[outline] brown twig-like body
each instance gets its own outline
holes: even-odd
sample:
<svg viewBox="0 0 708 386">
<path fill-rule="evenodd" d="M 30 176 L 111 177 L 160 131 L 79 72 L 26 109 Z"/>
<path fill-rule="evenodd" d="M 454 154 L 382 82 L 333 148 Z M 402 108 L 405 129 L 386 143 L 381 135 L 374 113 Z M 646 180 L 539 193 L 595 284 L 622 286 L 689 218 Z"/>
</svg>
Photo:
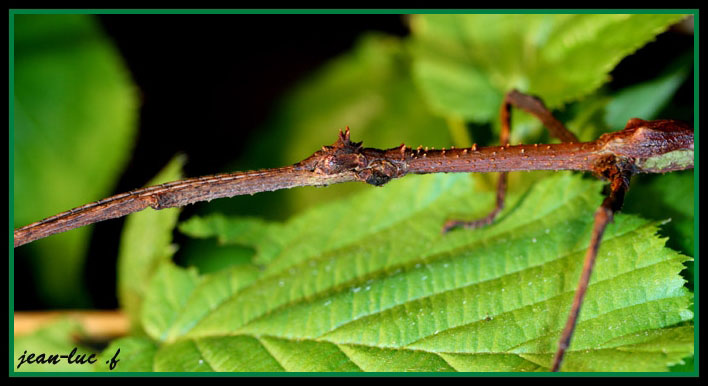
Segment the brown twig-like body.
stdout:
<svg viewBox="0 0 708 386">
<path fill-rule="evenodd" d="M 361 143 L 351 143 L 348 128 L 332 146 L 325 146 L 308 158 L 292 166 L 267 170 L 231 173 L 177 181 L 124 193 L 70 210 L 14 230 L 14 243 L 16 247 L 47 236 L 108 219 L 120 217 L 149 207 L 160 209 L 187 205 L 195 202 L 302 186 L 319 186 L 351 181 L 360 181 L 379 186 L 410 173 L 421 174 L 444 172 L 500 172 L 530 170 L 571 170 L 590 171 L 602 176 L 608 168 L 616 167 L 622 160 L 630 166 L 636 166 L 636 162 L 627 161 L 636 158 L 646 158 L 693 146 L 693 130 L 675 121 L 636 121 L 635 125 L 618 132 L 603 135 L 596 141 L 580 143 L 478 147 L 442 150 L 413 149 L 404 145 L 386 150 L 361 147 Z M 667 167 L 660 171 L 684 169 L 689 167 L 677 165 L 674 169 Z"/>
<path fill-rule="evenodd" d="M 14 246 L 16 247 L 44 237 L 101 221 L 119 217 L 148 208 L 160 209 L 183 206 L 193 203 L 215 199 L 302 186 L 317 185 L 324 185 L 355 180 L 348 172 L 335 175 L 314 175 L 313 173 L 290 166 L 290 167 L 208 176 L 172 182 L 136 190 L 114 196 L 70 210 L 15 230 L 14 235 Z"/>
</svg>

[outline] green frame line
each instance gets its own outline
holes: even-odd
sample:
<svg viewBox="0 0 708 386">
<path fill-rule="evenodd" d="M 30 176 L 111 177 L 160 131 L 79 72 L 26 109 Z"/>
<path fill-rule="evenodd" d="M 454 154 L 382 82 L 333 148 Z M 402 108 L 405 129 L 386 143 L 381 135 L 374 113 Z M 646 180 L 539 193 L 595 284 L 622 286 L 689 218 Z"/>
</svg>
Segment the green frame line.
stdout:
<svg viewBox="0 0 708 386">
<path fill-rule="evenodd" d="M 547 10 L 539 9 L 452 9 L 325 9 L 287 9 L 256 9 L 173 9 L 169 10 L 161 9 L 42 9 L 12 9 L 9 13 L 22 14 L 195 14 L 241 14 L 245 15 L 260 14 L 291 14 L 295 15 L 312 14 L 466 14 L 470 13 L 479 14 L 510 14 L 514 13 L 537 14 L 576 14 L 580 13 L 611 14 L 627 13 L 636 14 L 698 14 L 696 9 L 643 9 L 639 10 L 627 9 L 607 9 L 603 10 L 583 9 L 551 9 Z"/>
</svg>

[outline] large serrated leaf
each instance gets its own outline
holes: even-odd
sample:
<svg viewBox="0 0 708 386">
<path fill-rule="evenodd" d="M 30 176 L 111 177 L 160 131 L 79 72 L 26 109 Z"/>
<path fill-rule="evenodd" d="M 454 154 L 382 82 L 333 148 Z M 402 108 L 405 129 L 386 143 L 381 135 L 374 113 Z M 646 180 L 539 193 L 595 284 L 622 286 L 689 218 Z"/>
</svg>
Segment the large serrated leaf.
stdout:
<svg viewBox="0 0 708 386">
<path fill-rule="evenodd" d="M 497 224 L 474 231 L 455 231 L 443 236 L 439 231 L 444 220 L 451 217 L 477 218 L 493 205 L 494 193 L 479 193 L 466 175 L 411 176 L 346 200 L 315 208 L 273 229 L 279 252 L 269 258 L 264 270 L 233 286 L 218 285 L 231 274 L 209 274 L 197 279 L 174 268 L 173 283 L 164 282 L 152 289 L 157 296 L 144 307 L 163 307 L 165 289 L 193 287 L 194 291 L 175 291 L 169 318 L 144 318 L 145 329 L 164 343 L 155 356 L 156 371 L 204 370 L 227 371 L 547 371 L 575 291 L 592 224 L 592 214 L 601 201 L 600 182 L 565 173 L 539 182 L 524 195 L 511 195 Z M 661 371 L 692 353 L 692 332 L 682 329 L 679 339 L 666 339 L 667 330 L 692 319 L 691 296 L 679 274 L 688 258 L 663 247 L 665 240 L 656 237 L 657 224 L 632 216 L 619 215 L 607 230 L 580 319 L 564 368 L 569 371 Z M 259 243 L 229 232 L 229 219 L 218 217 L 191 220 L 181 231 L 221 237 L 224 242 Z"/>
<path fill-rule="evenodd" d="M 503 94 L 514 88 L 542 97 L 547 106 L 554 108 L 587 95 L 609 79 L 608 74 L 621 59 L 641 47 L 673 23 L 681 19 L 683 15 L 649 15 L 645 14 L 625 15 L 565 15 L 417 15 L 412 18 L 414 57 L 414 74 L 430 105 L 441 114 L 483 123 L 491 121 L 496 117 Z"/>
<path fill-rule="evenodd" d="M 19 227 L 66 210 L 108 196 L 128 157 L 136 129 L 137 108 L 138 102 L 135 88 L 117 50 L 104 35 L 96 21 L 87 15 L 10 15 L 14 20 L 14 144 L 14 226 Z M 91 228 L 86 227 L 38 241 L 26 247 L 33 259 L 36 282 L 41 296 L 56 307 L 79 307 L 87 305 L 86 292 L 81 286 L 81 270 Z"/>
</svg>

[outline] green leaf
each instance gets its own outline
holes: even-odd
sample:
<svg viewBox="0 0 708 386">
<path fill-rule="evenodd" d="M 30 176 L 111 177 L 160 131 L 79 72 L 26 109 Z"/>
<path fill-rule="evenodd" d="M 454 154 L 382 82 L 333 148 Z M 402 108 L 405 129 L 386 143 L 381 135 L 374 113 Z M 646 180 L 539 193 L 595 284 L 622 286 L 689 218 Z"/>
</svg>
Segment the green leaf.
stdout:
<svg viewBox="0 0 708 386">
<path fill-rule="evenodd" d="M 692 373 L 695 371 L 694 362 L 694 356 L 690 356 L 683 359 L 683 360 L 676 364 L 671 367 L 670 366 L 670 371 L 673 372 L 683 372 Z"/>
<path fill-rule="evenodd" d="M 280 224 L 267 222 L 256 218 L 229 218 L 221 214 L 217 213 L 210 216 L 210 221 L 205 222 L 196 217 L 181 223 L 179 227 L 180 231 L 195 238 L 204 238 L 218 236 L 218 241 L 222 244 L 249 246 L 255 248 L 256 252 L 253 262 L 257 264 L 265 264 L 280 253 L 282 247 L 288 240 L 283 238 Z"/>
<path fill-rule="evenodd" d="M 639 48 L 684 16 L 680 15 L 614 15 L 610 14 L 596 15 L 587 14 L 577 15 L 527 15 L 416 15 L 411 18 L 413 37 L 411 41 L 414 54 L 414 75 L 428 102 L 439 114 L 483 123 L 495 120 L 504 93 L 513 88 L 542 97 L 548 108 L 556 108 L 587 95 L 609 79 L 608 74 L 621 59 Z"/>
<path fill-rule="evenodd" d="M 93 354 L 93 350 L 79 343 L 80 338 L 85 335 L 80 325 L 76 320 L 69 318 L 61 318 L 46 325 L 27 335 L 15 337 L 14 342 L 14 360 L 13 371 L 20 372 L 81 372 L 92 371 L 92 364 L 69 364 L 67 358 L 58 358 L 57 364 L 43 363 L 26 363 L 20 364 L 20 358 L 23 354 L 25 359 L 34 354 L 33 361 L 40 359 L 49 361 L 51 355 L 69 355 L 76 347 L 76 351 L 71 360 L 75 361 L 84 354 L 86 360 Z"/>
<path fill-rule="evenodd" d="M 166 330 L 173 323 L 179 312 L 183 310 L 185 304 L 197 285 L 200 279 L 195 269 L 185 270 L 180 269 L 169 262 L 163 262 L 154 274 L 147 291 L 141 314 L 142 323 L 145 330 L 153 339 L 160 341 L 166 339 Z"/>
<path fill-rule="evenodd" d="M 629 213 L 639 213 L 643 216 L 652 219 L 670 219 L 671 221 L 662 228 L 662 233 L 669 237 L 668 246 L 693 257 L 694 253 L 694 215 L 695 211 L 694 200 L 694 170 L 689 170 L 658 175 L 644 175 L 636 177 L 633 181 L 633 186 L 628 193 L 623 210 Z"/>
<path fill-rule="evenodd" d="M 158 346 L 151 340 L 144 337 L 125 337 L 113 341 L 98 357 L 95 367 L 95 371 L 122 372 L 148 372 L 153 370 L 153 362 Z M 112 359 L 116 359 L 118 361 L 113 369 L 109 369 Z"/>
<path fill-rule="evenodd" d="M 248 371 L 255 371 L 272 372 L 283 371 L 283 369 L 266 349 L 260 345 L 255 338 L 235 336 L 221 339 L 211 339 L 207 338 L 199 341 L 181 341 L 167 347 L 163 346 L 155 358 L 155 371 L 184 371 L 195 372 L 218 371 L 239 371 L 239 369 L 248 368 Z"/>
<path fill-rule="evenodd" d="M 607 126 L 605 119 L 607 105 L 612 101 L 611 96 L 608 96 L 606 90 L 601 89 L 578 102 L 572 104 L 567 108 L 573 118 L 565 123 L 569 130 L 576 134 L 581 142 L 587 142 L 595 140 L 602 134 L 613 130 Z"/>
<path fill-rule="evenodd" d="M 176 249 L 172 242 L 172 233 L 176 225 L 180 210 L 179 208 L 171 208 L 157 211 L 150 208 L 143 211 L 129 215 L 126 219 L 120 243 L 118 262 L 118 296 L 122 308 L 129 316 L 132 328 L 138 328 L 141 308 L 146 289 L 150 279 L 161 262 L 170 260 Z M 173 158 L 147 185 L 149 186 L 182 179 L 182 168 L 187 158 L 181 155 Z"/>
<path fill-rule="evenodd" d="M 690 53 L 679 58 L 662 74 L 658 77 L 649 81 L 628 87 L 618 92 L 607 106 L 605 119 L 608 126 L 617 130 L 623 128 L 629 119 L 639 117 L 646 120 L 655 119 L 662 108 L 666 105 L 686 79 L 691 72 L 693 63 L 693 57 Z"/>
<path fill-rule="evenodd" d="M 142 318 L 142 324 L 145 331 L 155 340 L 164 341 L 182 335 L 193 327 L 194 321 L 202 318 L 235 292 L 253 282 L 259 275 L 258 269 L 249 265 L 235 266 L 219 272 L 200 277 L 194 269 L 185 270 L 176 266 L 169 262 L 163 262 L 152 278 L 147 296 L 143 305 Z"/>
<path fill-rule="evenodd" d="M 529 192 L 509 195 L 506 208 L 494 225 L 474 231 L 457 230 L 445 235 L 440 234 L 441 224 L 448 218 L 478 218 L 493 207 L 494 192 L 480 192 L 467 175 L 410 176 L 348 199 L 317 207 L 273 229 L 281 252 L 269 258 L 263 271 L 242 272 L 224 271 L 225 279 L 212 274 L 200 278 L 192 271 L 170 267 L 150 289 L 152 316 L 144 322 L 151 336 L 164 342 L 154 360 L 159 371 L 203 370 L 208 371 L 340 371 L 548 371 L 577 284 L 592 225 L 593 213 L 601 201 L 601 183 L 564 172 L 535 184 Z M 679 274 L 688 258 L 664 247 L 665 240 L 656 236 L 658 223 L 620 214 L 607 229 L 583 308 L 564 368 L 570 371 L 663 371 L 692 353 L 692 334 L 682 331 L 678 340 L 666 331 L 692 319 L 691 296 Z M 231 220 L 218 216 L 192 220 L 181 230 L 243 243 L 245 239 L 228 227 Z"/>
<path fill-rule="evenodd" d="M 117 50 L 104 35 L 93 18 L 85 15 L 14 15 L 15 36 L 14 47 L 14 226 L 19 227 L 66 210 L 104 197 L 110 193 L 128 157 L 135 133 L 138 102 L 135 88 Z M 57 307 L 87 305 L 86 291 L 82 288 L 81 271 L 91 229 L 86 227 L 38 241 L 27 247 L 33 258 L 34 276 L 41 296 Z"/>
<path fill-rule="evenodd" d="M 693 342 L 694 332 L 692 326 L 681 326 L 656 330 L 641 331 L 609 342 L 602 347 L 595 350 L 588 350 L 569 353 L 564 371 L 577 371 L 581 372 L 594 371 L 608 371 L 625 372 L 629 371 L 660 372 L 667 371 L 667 366 L 683 363 L 682 358 L 688 354 L 693 354 Z M 548 363 L 548 357 L 532 354 L 523 356 L 528 360 L 543 363 Z"/>
<path fill-rule="evenodd" d="M 180 266 L 193 266 L 198 269 L 201 274 L 216 272 L 220 271 L 234 265 L 245 264 L 250 264 L 254 254 L 253 248 L 239 245 L 223 245 L 219 243 L 214 239 L 196 240 L 194 239 L 180 246 L 179 253 L 174 257 Z"/>
<path fill-rule="evenodd" d="M 412 80 L 409 56 L 400 40 L 386 35 L 370 33 L 363 36 L 350 51 L 336 58 L 303 80 L 276 105 L 269 121 L 258 136 L 251 139 L 248 153 L 244 158 L 248 163 L 235 165 L 232 170 L 242 170 L 281 166 L 298 162 L 325 145 L 335 141 L 337 130 L 350 126 L 353 137 L 371 147 L 394 147 L 404 142 L 409 145 L 448 146 L 452 143 L 445 120 L 433 115 L 425 104 Z M 257 195 L 253 197 L 212 202 L 211 207 L 240 205 L 238 210 L 228 209 L 232 213 L 238 213 L 264 217 L 264 211 L 269 218 L 284 219 L 305 208 L 347 195 L 367 188 L 359 184 L 339 184 L 323 189 L 311 187 Z"/>
</svg>

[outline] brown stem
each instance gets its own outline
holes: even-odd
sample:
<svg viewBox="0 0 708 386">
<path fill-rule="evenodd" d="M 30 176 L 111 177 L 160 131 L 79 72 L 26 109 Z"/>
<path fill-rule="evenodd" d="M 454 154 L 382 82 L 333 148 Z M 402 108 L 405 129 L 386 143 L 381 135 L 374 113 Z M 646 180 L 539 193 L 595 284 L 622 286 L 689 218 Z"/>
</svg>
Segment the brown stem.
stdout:
<svg viewBox="0 0 708 386">
<path fill-rule="evenodd" d="M 119 217 L 150 207 L 158 209 L 187 205 L 194 202 L 301 186 L 319 186 L 351 181 L 360 181 L 379 186 L 409 173 L 420 174 L 444 172 L 495 172 L 529 170 L 574 170 L 591 171 L 603 177 L 605 170 L 620 162 L 635 164 L 637 160 L 645 160 L 678 149 L 693 149 L 693 129 L 672 121 L 643 121 L 618 132 L 604 135 L 595 141 L 584 143 L 567 143 L 547 145 L 524 145 L 442 150 L 414 150 L 405 146 L 384 150 L 362 147 L 360 143 L 351 142 L 348 128 L 332 146 L 326 146 L 301 162 L 289 167 L 202 177 L 169 183 L 121 194 L 76 208 L 15 230 L 13 243 L 16 247 L 47 236 L 104 220 Z M 647 163 L 650 172 L 693 168 L 692 158 L 688 164 L 662 166 L 655 163 Z"/>
</svg>

